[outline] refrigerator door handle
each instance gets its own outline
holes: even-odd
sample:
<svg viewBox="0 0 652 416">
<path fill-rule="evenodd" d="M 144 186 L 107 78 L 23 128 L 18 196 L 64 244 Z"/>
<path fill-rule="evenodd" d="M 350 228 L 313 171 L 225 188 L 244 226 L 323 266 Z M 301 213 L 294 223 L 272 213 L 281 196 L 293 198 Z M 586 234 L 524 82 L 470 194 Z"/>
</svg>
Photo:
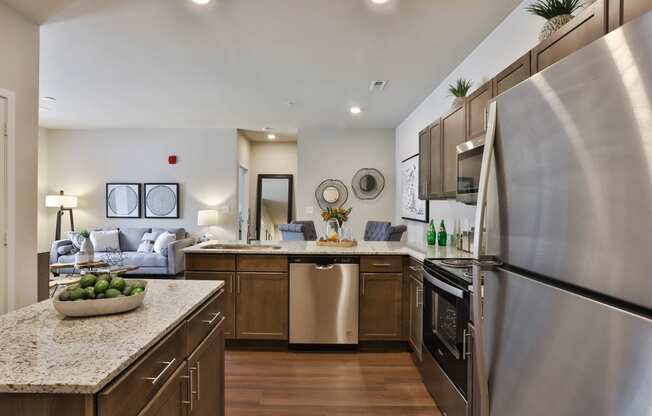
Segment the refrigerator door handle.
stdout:
<svg viewBox="0 0 652 416">
<path fill-rule="evenodd" d="M 480 175 L 475 224 L 475 232 L 473 246 L 473 257 L 479 261 L 473 267 L 473 293 L 482 295 L 482 271 L 480 261 L 484 227 L 486 206 L 487 190 L 494 147 L 497 115 L 497 103 L 493 101 L 489 104 L 488 121 Z M 487 370 L 484 349 L 484 326 L 482 322 L 482 296 L 473 296 L 473 321 L 476 325 L 475 338 L 473 345 L 475 359 L 476 371 L 478 378 L 480 402 L 480 416 L 489 416 L 489 400 Z"/>
</svg>

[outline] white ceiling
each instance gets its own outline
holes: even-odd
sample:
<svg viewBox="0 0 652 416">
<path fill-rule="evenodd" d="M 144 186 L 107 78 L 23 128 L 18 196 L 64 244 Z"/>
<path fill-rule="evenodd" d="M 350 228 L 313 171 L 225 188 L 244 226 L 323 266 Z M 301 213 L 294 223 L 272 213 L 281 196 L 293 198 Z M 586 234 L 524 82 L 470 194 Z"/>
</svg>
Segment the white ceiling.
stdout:
<svg viewBox="0 0 652 416">
<path fill-rule="evenodd" d="M 386 5 L 375 5 L 369 0 L 214 0 L 207 6 L 198 6 L 186 0 L 6 0 L 37 20 L 47 19 L 41 30 L 41 96 L 55 96 L 57 103 L 47 103 L 41 111 L 41 125 L 48 127 L 225 127 L 259 130 L 266 125 L 283 132 L 309 127 L 396 127 L 521 0 L 391 0 Z M 369 86 L 373 80 L 390 80 L 387 88 L 381 93 L 370 93 Z M 360 116 L 352 116 L 348 110 L 353 104 L 364 108 Z"/>
</svg>

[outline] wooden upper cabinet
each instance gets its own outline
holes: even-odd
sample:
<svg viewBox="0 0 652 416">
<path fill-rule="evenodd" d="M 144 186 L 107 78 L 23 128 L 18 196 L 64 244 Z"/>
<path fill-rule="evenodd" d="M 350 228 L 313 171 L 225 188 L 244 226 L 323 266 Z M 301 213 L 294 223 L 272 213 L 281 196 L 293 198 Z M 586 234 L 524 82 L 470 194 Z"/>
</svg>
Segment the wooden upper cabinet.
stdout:
<svg viewBox="0 0 652 416">
<path fill-rule="evenodd" d="M 465 99 L 466 133 L 466 139 L 469 140 L 485 133 L 486 131 L 487 117 L 487 109 L 489 100 L 494 97 L 493 89 L 493 85 L 492 81 L 488 81 L 475 90 L 474 92 Z"/>
<path fill-rule="evenodd" d="M 606 34 L 607 30 L 607 26 L 605 10 L 605 2 L 608 0 L 598 0 L 580 13 L 568 23 L 557 31 L 548 39 L 540 44 L 532 50 L 532 74 L 537 73 Z"/>
<path fill-rule="evenodd" d="M 442 137 L 443 192 L 443 196 L 449 198 L 455 198 L 457 189 L 457 151 L 456 147 L 466 141 L 466 134 L 465 111 L 464 106 L 460 106 L 449 111 L 447 115 L 443 117 L 441 121 Z"/>
<path fill-rule="evenodd" d="M 608 0 L 608 13 L 609 19 L 608 25 L 609 32 L 632 20 L 642 15 L 646 12 L 652 10 L 652 1 L 648 0 Z"/>
<path fill-rule="evenodd" d="M 426 128 L 419 133 L 419 193 L 418 197 L 422 200 L 428 200 L 428 195 L 430 164 L 430 143 L 429 128 Z"/>
<path fill-rule="evenodd" d="M 531 71 L 531 55 L 529 51 L 528 52 L 497 75 L 493 80 L 493 88 L 494 96 L 497 96 L 513 87 L 519 83 L 529 78 Z"/>
</svg>

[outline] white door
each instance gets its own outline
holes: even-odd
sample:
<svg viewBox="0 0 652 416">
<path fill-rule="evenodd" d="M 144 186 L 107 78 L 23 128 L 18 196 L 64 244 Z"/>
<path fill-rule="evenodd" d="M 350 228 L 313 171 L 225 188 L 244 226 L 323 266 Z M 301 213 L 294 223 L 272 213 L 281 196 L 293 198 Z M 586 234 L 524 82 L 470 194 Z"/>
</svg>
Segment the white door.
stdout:
<svg viewBox="0 0 652 416">
<path fill-rule="evenodd" d="M 8 289 L 7 272 L 7 172 L 8 124 L 8 100 L 4 97 L 0 97 L 0 315 L 7 312 Z"/>
</svg>

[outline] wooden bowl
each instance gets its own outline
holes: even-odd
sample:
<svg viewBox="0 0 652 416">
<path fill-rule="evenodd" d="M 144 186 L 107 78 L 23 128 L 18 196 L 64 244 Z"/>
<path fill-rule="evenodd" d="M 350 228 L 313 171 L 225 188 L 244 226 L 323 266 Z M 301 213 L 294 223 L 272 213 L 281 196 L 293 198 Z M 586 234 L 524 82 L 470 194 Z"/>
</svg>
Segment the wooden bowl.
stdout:
<svg viewBox="0 0 652 416">
<path fill-rule="evenodd" d="M 68 317 L 84 317 L 108 315 L 126 312 L 137 308 L 142 304 L 147 291 L 145 282 L 145 290 L 135 295 L 127 296 L 122 296 L 114 298 L 95 299 L 91 299 L 72 301 L 61 301 L 58 299 L 59 293 L 55 294 L 52 302 L 55 310 L 61 314 Z"/>
</svg>

